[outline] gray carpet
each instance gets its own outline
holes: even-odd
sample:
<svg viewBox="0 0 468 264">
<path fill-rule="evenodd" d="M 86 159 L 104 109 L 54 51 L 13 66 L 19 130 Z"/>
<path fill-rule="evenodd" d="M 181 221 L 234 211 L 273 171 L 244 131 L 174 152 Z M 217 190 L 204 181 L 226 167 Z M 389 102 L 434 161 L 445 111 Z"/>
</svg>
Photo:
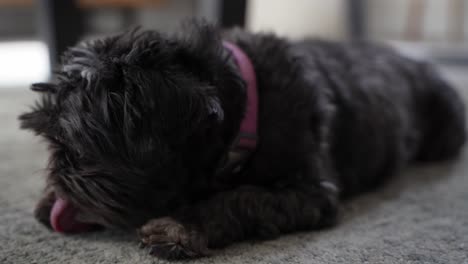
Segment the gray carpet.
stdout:
<svg viewBox="0 0 468 264">
<path fill-rule="evenodd" d="M 381 190 L 359 197 L 344 204 L 341 224 L 337 227 L 327 231 L 292 234 L 276 240 L 258 243 L 242 243 L 217 252 L 216 256 L 192 262 L 195 263 L 419 263 L 468 263 L 468 182 L 467 169 L 468 153 L 464 152 L 458 161 L 408 169 L 399 175 Z M 45 147 L 29 133 L 19 131 L 16 116 L 33 98 L 24 91 L 0 91 L 0 264 L 39 263 L 163 263 L 147 255 L 145 250 L 138 249 L 134 234 L 108 232 L 71 236 L 65 236 L 50 232 L 34 221 L 31 211 L 43 185 L 43 170 L 46 160 Z M 468 69 L 447 69 L 448 75 L 468 98 Z"/>
</svg>

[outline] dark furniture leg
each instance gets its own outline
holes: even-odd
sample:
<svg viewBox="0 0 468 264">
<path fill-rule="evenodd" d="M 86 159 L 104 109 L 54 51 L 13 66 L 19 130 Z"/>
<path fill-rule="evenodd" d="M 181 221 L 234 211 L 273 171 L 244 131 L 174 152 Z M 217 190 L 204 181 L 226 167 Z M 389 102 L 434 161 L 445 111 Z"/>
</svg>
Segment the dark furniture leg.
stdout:
<svg viewBox="0 0 468 264">
<path fill-rule="evenodd" d="M 235 26 L 244 27 L 245 25 L 246 10 L 247 4 L 247 0 L 234 0 L 236 1 L 228 0 L 222 0 L 220 7 L 220 22 L 221 26 L 225 28 L 229 28 Z"/>
<path fill-rule="evenodd" d="M 60 55 L 67 47 L 76 43 L 83 32 L 83 26 L 82 11 L 76 6 L 76 1 L 68 0 L 38 0 L 39 17 L 39 26 L 40 36 L 44 36 L 44 40 L 48 46 L 51 66 L 53 70 L 57 64 Z"/>
<path fill-rule="evenodd" d="M 361 0 L 347 0 L 348 22 L 348 27 L 349 35 L 350 39 L 355 40 L 362 40 L 366 38 L 365 25 L 365 1 Z"/>
</svg>

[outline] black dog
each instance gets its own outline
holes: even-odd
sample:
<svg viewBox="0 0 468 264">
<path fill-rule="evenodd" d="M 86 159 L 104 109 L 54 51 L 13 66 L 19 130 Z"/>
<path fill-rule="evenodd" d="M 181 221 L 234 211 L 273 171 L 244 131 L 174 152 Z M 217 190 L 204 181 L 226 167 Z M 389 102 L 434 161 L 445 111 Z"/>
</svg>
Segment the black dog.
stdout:
<svg viewBox="0 0 468 264">
<path fill-rule="evenodd" d="M 142 244 L 150 248 L 151 254 L 171 259 L 199 257 L 208 254 L 209 250 L 247 239 L 271 239 L 283 233 L 327 227 L 335 223 L 340 199 L 372 188 L 411 161 L 436 161 L 456 157 L 465 140 L 465 109 L 460 97 L 429 65 L 402 57 L 388 48 L 367 44 L 339 44 L 320 41 L 291 42 L 268 34 L 251 34 L 237 29 L 223 33 L 201 22 L 192 22 L 177 35 L 167 35 L 152 31 L 137 31 L 79 44 L 66 52 L 55 83 L 35 84 L 32 89 L 43 93 L 42 99 L 32 111 L 21 116 L 22 127 L 33 130 L 47 140 L 51 153 L 46 191 L 36 210 L 36 216 L 43 223 L 61 232 L 78 232 L 98 226 L 138 229 Z"/>
</svg>

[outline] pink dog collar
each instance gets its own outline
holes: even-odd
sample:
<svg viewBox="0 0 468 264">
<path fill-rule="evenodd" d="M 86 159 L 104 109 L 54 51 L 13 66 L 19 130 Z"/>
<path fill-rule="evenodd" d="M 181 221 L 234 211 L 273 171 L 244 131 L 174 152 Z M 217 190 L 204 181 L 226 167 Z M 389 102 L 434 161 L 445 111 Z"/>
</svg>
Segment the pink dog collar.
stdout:
<svg viewBox="0 0 468 264">
<path fill-rule="evenodd" d="M 245 115 L 241 122 L 239 132 L 237 138 L 232 144 L 231 149 L 228 153 L 227 158 L 219 168 L 218 173 L 222 174 L 229 173 L 236 173 L 240 171 L 248 158 L 256 149 L 258 138 L 257 128 L 258 112 L 258 96 L 256 76 L 252 62 L 244 52 L 236 45 L 232 43 L 224 41 L 223 46 L 230 51 L 239 69 L 241 77 L 243 78 L 246 84 L 247 100 Z"/>
<path fill-rule="evenodd" d="M 258 104 L 257 83 L 254 68 L 252 63 L 246 54 L 236 45 L 232 43 L 224 41 L 223 46 L 230 51 L 238 66 L 241 75 L 247 86 L 247 104 L 244 118 L 241 122 L 240 130 L 237 139 L 233 145 L 233 149 L 238 149 L 252 151 L 256 149 L 257 141 L 257 130 L 258 108 Z"/>
</svg>

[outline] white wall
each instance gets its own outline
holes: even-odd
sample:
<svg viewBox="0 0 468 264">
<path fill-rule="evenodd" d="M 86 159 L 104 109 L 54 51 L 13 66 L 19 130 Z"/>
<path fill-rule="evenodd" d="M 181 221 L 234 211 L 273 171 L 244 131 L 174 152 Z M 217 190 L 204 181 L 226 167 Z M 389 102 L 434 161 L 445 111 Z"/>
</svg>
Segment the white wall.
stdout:
<svg viewBox="0 0 468 264">
<path fill-rule="evenodd" d="M 346 8 L 349 1 L 346 0 L 250 0 L 247 15 L 247 28 L 254 31 L 273 31 L 281 35 L 294 38 L 301 38 L 305 36 L 310 36 L 334 39 L 344 39 L 347 35 L 347 17 Z M 404 39 L 409 6 L 412 0 L 366 0 L 366 29 L 371 39 L 384 40 L 399 40 Z M 451 4 L 459 0 L 422 0 L 426 5 L 424 22 L 422 28 L 422 41 L 437 42 L 445 42 L 450 41 L 450 20 L 452 15 Z M 468 0 L 464 0 L 464 38 L 468 42 Z"/>
<path fill-rule="evenodd" d="M 372 39 L 404 39 L 404 35 L 408 13 L 408 8 L 412 0 L 367 0 L 367 29 Z M 422 27 L 422 41 L 433 41 L 437 42 L 450 41 L 449 35 L 451 14 L 451 5 L 453 0 L 424 0 L 426 7 L 424 13 L 424 21 Z M 464 39 L 468 40 L 468 0 L 463 0 L 465 4 L 464 17 Z"/>
<path fill-rule="evenodd" d="M 7 88 L 24 88 L 35 82 L 42 82 L 47 80 L 49 76 L 49 62 L 47 46 L 43 43 L 38 41 L 12 41 L 8 42 L 0 42 L 0 89 Z"/>
<path fill-rule="evenodd" d="M 247 28 L 253 31 L 273 31 L 280 35 L 295 38 L 301 38 L 305 36 L 310 36 L 334 39 L 341 39 L 346 37 L 346 15 L 345 8 L 346 0 L 250 0 L 247 13 Z"/>
</svg>

